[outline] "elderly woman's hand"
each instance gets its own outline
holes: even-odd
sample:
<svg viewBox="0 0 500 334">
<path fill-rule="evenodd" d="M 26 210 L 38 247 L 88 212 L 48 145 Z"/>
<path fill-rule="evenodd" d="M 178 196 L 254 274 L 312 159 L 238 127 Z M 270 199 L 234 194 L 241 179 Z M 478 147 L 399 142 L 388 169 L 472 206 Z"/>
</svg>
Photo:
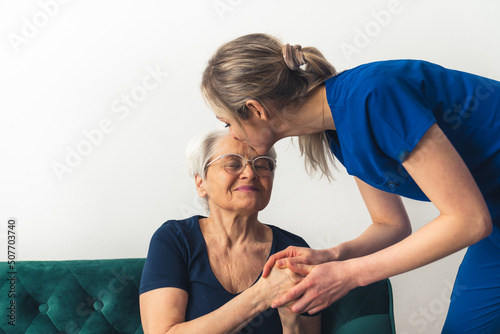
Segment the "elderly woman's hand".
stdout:
<svg viewBox="0 0 500 334">
<path fill-rule="evenodd" d="M 286 328 L 295 328 L 300 329 L 301 327 L 300 314 L 295 313 L 291 311 L 288 307 L 284 306 L 279 308 L 278 307 L 279 316 L 284 330 L 284 332 Z"/>
<path fill-rule="evenodd" d="M 272 299 L 283 297 L 286 294 L 304 279 L 304 277 L 295 273 L 288 268 L 283 268 L 273 267 L 268 277 L 266 278 L 261 278 L 258 283 L 260 284 L 268 290 L 266 297 L 266 304 L 271 306 Z M 291 303 L 288 303 L 278 308 L 280 318 L 283 328 L 283 334 L 290 334 L 320 333 L 320 323 L 319 316 L 311 317 L 303 317 L 300 313 L 294 312 L 288 307 Z"/>
<path fill-rule="evenodd" d="M 264 297 L 270 308 L 271 302 L 281 297 L 293 287 L 301 281 L 304 277 L 295 273 L 287 268 L 283 268 L 273 267 L 269 274 L 267 278 L 261 277 L 256 284 L 256 286 Z"/>
</svg>

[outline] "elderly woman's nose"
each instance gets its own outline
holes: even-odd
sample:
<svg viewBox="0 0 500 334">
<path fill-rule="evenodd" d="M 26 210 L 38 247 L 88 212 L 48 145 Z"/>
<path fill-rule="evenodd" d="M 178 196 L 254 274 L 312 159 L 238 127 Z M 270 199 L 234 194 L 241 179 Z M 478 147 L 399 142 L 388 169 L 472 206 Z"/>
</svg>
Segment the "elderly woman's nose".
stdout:
<svg viewBox="0 0 500 334">
<path fill-rule="evenodd" d="M 241 171 L 240 177 L 249 178 L 255 178 L 257 175 L 253 169 L 251 163 L 247 163 L 247 164 L 242 172 Z"/>
</svg>

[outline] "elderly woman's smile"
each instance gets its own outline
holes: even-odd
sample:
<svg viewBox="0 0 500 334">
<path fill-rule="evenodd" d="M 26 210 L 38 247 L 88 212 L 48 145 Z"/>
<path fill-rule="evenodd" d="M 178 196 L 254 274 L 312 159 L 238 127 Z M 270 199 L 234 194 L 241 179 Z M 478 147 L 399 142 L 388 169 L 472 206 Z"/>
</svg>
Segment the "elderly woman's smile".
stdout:
<svg viewBox="0 0 500 334">
<path fill-rule="evenodd" d="M 250 192 L 259 191 L 259 188 L 256 187 L 251 185 L 241 185 L 236 188 L 235 191 L 243 191 Z"/>
<path fill-rule="evenodd" d="M 244 143 L 230 136 L 227 136 L 219 141 L 216 146 L 211 160 L 206 167 L 206 179 L 201 181 L 199 191 L 202 190 L 202 196 L 207 196 L 208 202 L 212 205 L 211 210 L 217 209 L 234 211 L 238 211 L 242 210 L 246 211 L 257 212 L 266 207 L 269 202 L 271 194 L 275 167 L 275 160 L 267 156 L 259 156 Z"/>
</svg>

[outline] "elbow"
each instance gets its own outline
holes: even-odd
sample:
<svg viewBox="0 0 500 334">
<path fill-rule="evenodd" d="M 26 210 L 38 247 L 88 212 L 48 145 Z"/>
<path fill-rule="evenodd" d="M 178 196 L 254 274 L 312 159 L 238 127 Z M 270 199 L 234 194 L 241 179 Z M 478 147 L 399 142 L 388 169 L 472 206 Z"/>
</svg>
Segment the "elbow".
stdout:
<svg viewBox="0 0 500 334">
<path fill-rule="evenodd" d="M 481 230 L 482 234 L 481 239 L 483 239 L 487 237 L 491 234 L 493 229 L 493 225 L 491 217 L 488 213 L 484 220 L 483 219 L 482 228 Z"/>
<path fill-rule="evenodd" d="M 398 242 L 406 238 L 412 234 L 412 227 L 409 221 L 410 220 L 408 220 L 403 223 L 399 225 L 396 241 L 397 242 Z"/>
<path fill-rule="evenodd" d="M 412 233 L 412 227 L 410 223 L 408 221 L 408 224 L 406 224 L 403 226 L 401 234 L 402 234 L 402 239 L 403 239 L 411 235 Z"/>
<path fill-rule="evenodd" d="M 470 238 L 471 236 L 470 244 L 473 244 L 487 237 L 491 234 L 493 227 L 492 220 L 489 212 L 484 215 L 480 216 L 474 220 L 474 224 L 470 227 Z"/>
</svg>

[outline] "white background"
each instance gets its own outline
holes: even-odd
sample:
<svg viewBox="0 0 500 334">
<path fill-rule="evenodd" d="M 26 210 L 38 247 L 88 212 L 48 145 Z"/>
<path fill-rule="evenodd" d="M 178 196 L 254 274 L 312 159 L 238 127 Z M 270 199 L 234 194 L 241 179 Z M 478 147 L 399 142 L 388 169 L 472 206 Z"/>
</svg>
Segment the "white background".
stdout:
<svg viewBox="0 0 500 334">
<path fill-rule="evenodd" d="M 151 234 L 167 219 L 182 218 L 201 212 L 193 184 L 186 172 L 184 150 L 189 138 L 204 131 L 222 127 L 205 104 L 199 90 L 201 75 L 209 57 L 221 43 L 246 33 L 259 32 L 274 34 L 284 42 L 318 47 L 339 71 L 370 61 L 401 58 L 422 59 L 500 80 L 500 22 L 498 18 L 500 3 L 494 0 L 466 1 L 417 1 L 407 0 L 309 1 L 284 0 L 130 1 L 27 0 L 20 2 L 3 0 L 0 4 L 0 241 L 6 245 L 8 217 L 17 219 L 17 260 L 50 260 L 145 257 Z M 307 177 L 296 146 L 287 139 L 277 143 L 278 164 L 272 201 L 259 217 L 264 222 L 274 224 L 301 235 L 315 248 L 324 248 L 355 237 L 369 225 L 370 220 L 353 180 L 341 166 L 334 183 Z M 452 283 L 462 256 L 461 252 L 436 263 L 392 279 L 398 333 L 439 333 L 445 316 Z M 432 204 L 404 200 L 415 231 L 438 214 Z M 6 247 L 2 246 L 1 260 L 7 259 Z"/>
</svg>

